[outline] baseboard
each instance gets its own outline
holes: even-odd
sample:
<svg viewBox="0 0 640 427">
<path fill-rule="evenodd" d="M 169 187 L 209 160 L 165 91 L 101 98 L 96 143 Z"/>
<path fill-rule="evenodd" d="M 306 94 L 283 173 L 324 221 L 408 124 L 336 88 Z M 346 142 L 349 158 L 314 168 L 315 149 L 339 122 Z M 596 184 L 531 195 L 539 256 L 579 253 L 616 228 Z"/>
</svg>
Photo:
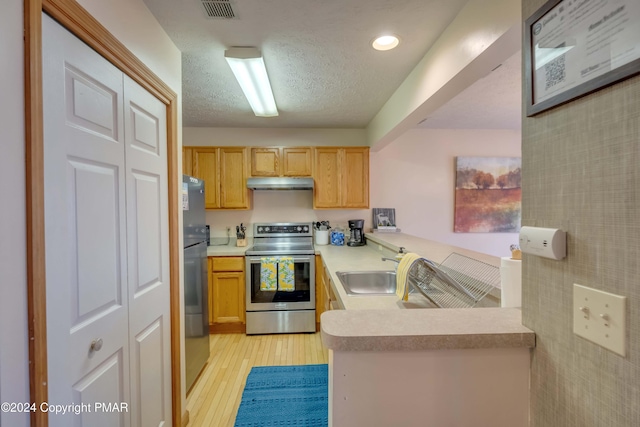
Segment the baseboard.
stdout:
<svg viewBox="0 0 640 427">
<path fill-rule="evenodd" d="M 246 325 L 242 323 L 218 323 L 214 324 L 209 324 L 209 330 L 210 334 L 238 333 L 246 333 Z"/>
<path fill-rule="evenodd" d="M 186 409 L 182 416 L 181 426 L 184 427 L 186 427 L 188 424 L 190 420 L 189 417 L 189 411 L 187 410 Z"/>
</svg>

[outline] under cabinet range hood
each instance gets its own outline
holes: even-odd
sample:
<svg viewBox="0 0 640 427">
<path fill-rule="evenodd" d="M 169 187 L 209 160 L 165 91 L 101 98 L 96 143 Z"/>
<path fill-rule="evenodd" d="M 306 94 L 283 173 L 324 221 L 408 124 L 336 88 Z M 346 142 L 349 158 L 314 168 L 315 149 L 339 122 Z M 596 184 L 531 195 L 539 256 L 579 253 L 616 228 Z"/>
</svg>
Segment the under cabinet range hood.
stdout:
<svg viewBox="0 0 640 427">
<path fill-rule="evenodd" d="M 255 190 L 313 190 L 314 186 L 314 180 L 310 177 L 303 178 L 289 177 L 275 177 L 255 178 L 247 178 L 247 188 Z"/>
</svg>

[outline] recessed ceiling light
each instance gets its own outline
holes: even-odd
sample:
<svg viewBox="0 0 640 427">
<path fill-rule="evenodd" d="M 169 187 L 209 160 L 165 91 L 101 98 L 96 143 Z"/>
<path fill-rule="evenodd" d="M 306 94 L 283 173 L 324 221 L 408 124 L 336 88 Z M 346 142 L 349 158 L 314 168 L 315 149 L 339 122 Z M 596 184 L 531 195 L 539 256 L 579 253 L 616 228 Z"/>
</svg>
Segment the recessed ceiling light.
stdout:
<svg viewBox="0 0 640 427">
<path fill-rule="evenodd" d="M 399 45 L 399 38 L 394 35 L 383 35 L 373 40 L 372 44 L 373 48 L 380 51 L 384 51 L 392 49 Z"/>
</svg>

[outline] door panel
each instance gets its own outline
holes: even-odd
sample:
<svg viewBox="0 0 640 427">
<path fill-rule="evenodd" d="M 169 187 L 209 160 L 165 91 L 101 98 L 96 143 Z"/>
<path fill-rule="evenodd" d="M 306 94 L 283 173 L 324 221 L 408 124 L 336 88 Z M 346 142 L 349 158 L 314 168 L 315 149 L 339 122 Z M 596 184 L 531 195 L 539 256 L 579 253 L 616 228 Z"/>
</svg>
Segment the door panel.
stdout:
<svg viewBox="0 0 640 427">
<path fill-rule="evenodd" d="M 150 154 L 160 155 L 160 118 L 154 117 L 152 113 L 146 111 L 134 103 L 129 104 L 132 129 L 132 135 L 131 146 L 150 152 Z"/>
<path fill-rule="evenodd" d="M 65 110 L 68 123 L 81 129 L 105 136 L 114 140 L 118 140 L 118 130 L 119 118 L 121 98 L 119 93 L 91 76 L 84 73 L 70 64 L 65 63 Z"/>
<path fill-rule="evenodd" d="M 166 137 L 166 106 L 128 77 L 124 75 L 124 112 L 125 124 L 128 258 L 129 301 L 130 311 L 129 321 L 131 357 L 131 411 L 132 423 L 137 426 L 158 426 L 171 423 L 171 380 L 170 347 L 170 316 L 168 212 L 168 199 Z"/>
<path fill-rule="evenodd" d="M 141 380 L 136 392 L 138 405 L 136 416 L 133 420 L 133 425 L 143 427 L 161 426 L 169 422 L 165 418 L 165 414 L 169 408 L 164 407 L 166 389 L 165 384 L 168 380 L 164 367 L 166 361 L 163 350 L 167 325 L 162 317 L 153 322 L 149 326 L 135 337 L 135 349 L 132 359 L 134 365 L 138 367 L 138 375 Z"/>
<path fill-rule="evenodd" d="M 91 399 L 95 396 L 117 397 L 117 401 L 129 402 L 129 356 L 126 240 L 122 93 L 123 95 L 122 73 L 47 16 L 43 14 L 43 91 L 45 202 L 45 242 L 47 289 L 47 345 L 49 373 L 48 392 L 50 404 L 67 404 L 74 402 L 79 390 L 86 390 L 83 398 Z M 82 426 L 101 425 L 104 414 L 93 414 L 97 418 L 87 421 L 77 416 L 73 421 Z M 49 425 L 53 427 L 72 425 L 67 417 L 49 416 Z M 90 351 L 92 340 L 102 339 L 103 346 L 99 351 Z M 129 416 L 125 414 L 115 425 L 129 426 Z"/>
<path fill-rule="evenodd" d="M 126 383 L 124 374 L 123 357 L 122 351 L 118 351 L 73 385 L 73 402 L 79 404 L 86 405 L 85 408 L 91 408 L 91 411 L 83 410 L 79 417 L 74 414 L 69 417 L 67 426 L 95 426 L 100 427 L 123 426 L 128 425 L 128 405 L 125 400 L 124 387 Z M 117 403 L 118 410 L 113 410 L 113 406 L 105 406 Z"/>
<path fill-rule="evenodd" d="M 73 208 L 70 210 L 69 247 L 71 268 L 75 273 L 71 275 L 70 289 L 72 321 L 72 328 L 103 315 L 106 311 L 122 304 L 122 282 L 118 272 L 122 270 L 120 262 L 122 258 L 118 241 L 120 230 L 118 199 L 117 169 L 110 165 L 102 165 L 78 159 L 69 161 L 68 175 L 69 179 L 68 188 L 69 205 Z M 95 193 L 100 194 L 99 198 L 92 197 Z"/>
<path fill-rule="evenodd" d="M 129 233 L 129 238 L 135 240 L 130 244 L 135 247 L 135 253 L 131 254 L 133 263 L 128 267 L 137 270 L 132 276 L 133 281 L 129 285 L 134 287 L 134 293 L 135 297 L 150 287 L 161 285 L 163 281 L 162 262 L 162 253 L 161 238 L 163 234 L 159 212 L 161 196 L 160 176 L 145 174 L 138 172 L 132 172 L 130 177 L 133 182 L 131 187 L 134 194 L 132 198 L 135 204 L 127 208 L 133 210 L 130 215 L 134 222 L 132 231 L 137 231 L 136 235 Z"/>
</svg>

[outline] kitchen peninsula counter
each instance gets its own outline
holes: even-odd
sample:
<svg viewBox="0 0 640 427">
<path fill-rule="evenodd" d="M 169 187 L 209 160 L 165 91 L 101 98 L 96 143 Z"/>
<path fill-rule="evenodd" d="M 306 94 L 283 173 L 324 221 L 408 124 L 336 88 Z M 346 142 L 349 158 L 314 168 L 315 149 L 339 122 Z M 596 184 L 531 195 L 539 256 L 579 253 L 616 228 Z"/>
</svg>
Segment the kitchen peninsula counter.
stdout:
<svg viewBox="0 0 640 427">
<path fill-rule="evenodd" d="M 356 351 L 394 349 L 419 349 L 521 347 L 531 348 L 535 346 L 535 333 L 521 325 L 521 310 L 516 308 L 436 309 L 424 296 L 417 292 L 410 294 L 409 301 L 402 301 L 394 294 L 387 296 L 348 296 L 336 273 L 340 271 L 359 271 L 394 270 L 395 262 L 383 261 L 382 257 L 392 257 L 400 246 L 436 262 L 441 262 L 453 251 L 496 266 L 500 266 L 500 258 L 400 233 L 387 233 L 378 235 L 367 235 L 367 245 L 360 247 L 336 246 L 316 246 L 330 277 L 332 288 L 336 296 L 338 305 L 345 310 L 334 310 L 322 314 L 321 324 L 324 344 L 329 348 L 337 350 Z"/>
<path fill-rule="evenodd" d="M 419 293 L 411 294 L 408 302 L 401 302 L 396 295 L 363 297 L 347 295 L 337 276 L 336 271 L 394 270 L 395 263 L 381 260 L 382 256 L 393 256 L 401 246 L 439 264 L 453 251 L 499 267 L 500 258 L 455 247 L 400 233 L 368 235 L 367 246 L 349 247 L 316 246 L 326 268 L 339 304 L 347 310 L 331 310 L 321 315 L 321 329 L 323 344 L 330 350 L 329 373 L 329 426 L 356 425 L 451 425 L 491 425 L 495 427 L 524 426 L 528 424 L 530 351 L 535 345 L 535 333 L 521 324 L 521 310 L 516 308 L 417 309 L 431 307 L 430 303 Z"/>
<path fill-rule="evenodd" d="M 501 258 L 401 233 L 382 233 L 376 234 L 366 233 L 367 245 L 357 247 L 324 245 L 315 245 L 316 253 L 320 254 L 331 280 L 331 286 L 337 298 L 337 303 L 340 308 L 350 310 L 373 309 L 395 309 L 434 308 L 433 304 L 417 292 L 410 294 L 408 301 L 400 301 L 396 295 L 382 296 L 348 296 L 336 274 L 340 271 L 387 271 L 394 270 L 396 263 L 389 261 L 383 261 L 382 257 L 394 257 L 401 247 L 405 248 L 407 252 L 414 252 L 437 263 L 441 263 L 448 255 L 454 252 L 476 259 L 499 268 Z M 491 294 L 494 299 L 494 305 L 499 305 L 500 288 L 496 288 Z"/>
</svg>

